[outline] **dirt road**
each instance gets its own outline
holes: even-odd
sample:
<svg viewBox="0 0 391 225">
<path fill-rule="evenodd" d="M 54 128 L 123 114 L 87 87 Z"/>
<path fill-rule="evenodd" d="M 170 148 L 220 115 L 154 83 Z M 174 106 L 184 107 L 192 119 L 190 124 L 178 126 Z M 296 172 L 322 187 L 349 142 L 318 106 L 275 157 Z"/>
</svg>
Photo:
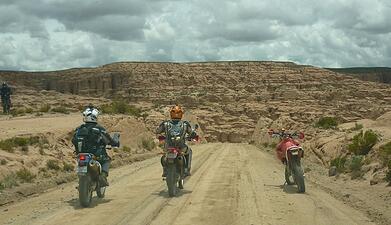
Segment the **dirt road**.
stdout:
<svg viewBox="0 0 391 225">
<path fill-rule="evenodd" d="M 113 170 L 110 176 L 110 185 L 104 199 L 94 198 L 91 208 L 80 208 L 77 196 L 76 183 L 66 184 L 43 194 L 13 205 L 4 206 L 0 208 L 0 224 L 60 224 L 121 224 L 142 225 L 146 224 L 185 225 L 231 225 L 288 224 L 339 224 L 343 225 L 356 224 L 372 224 L 369 219 L 362 214 L 339 201 L 308 183 L 306 194 L 297 194 L 295 188 L 283 186 L 282 166 L 270 155 L 261 151 L 253 146 L 242 144 L 207 144 L 193 147 L 194 151 L 193 175 L 185 181 L 185 187 L 176 198 L 169 198 L 165 184 L 160 178 L 161 170 L 159 159 L 155 158 L 147 160 Z"/>
</svg>

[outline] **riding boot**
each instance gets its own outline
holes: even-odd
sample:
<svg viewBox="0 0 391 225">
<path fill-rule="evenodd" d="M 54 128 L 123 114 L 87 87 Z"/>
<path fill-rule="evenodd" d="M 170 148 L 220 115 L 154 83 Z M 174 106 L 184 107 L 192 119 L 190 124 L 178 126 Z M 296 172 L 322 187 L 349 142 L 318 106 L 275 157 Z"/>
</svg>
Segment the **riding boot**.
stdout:
<svg viewBox="0 0 391 225">
<path fill-rule="evenodd" d="M 167 175 L 167 167 L 164 166 L 163 169 L 162 177 L 166 177 Z"/>
<path fill-rule="evenodd" d="M 99 178 L 101 179 L 99 180 L 100 182 L 101 187 L 108 186 L 109 186 L 108 180 L 107 179 L 108 173 L 104 171 L 103 170 Z"/>
</svg>

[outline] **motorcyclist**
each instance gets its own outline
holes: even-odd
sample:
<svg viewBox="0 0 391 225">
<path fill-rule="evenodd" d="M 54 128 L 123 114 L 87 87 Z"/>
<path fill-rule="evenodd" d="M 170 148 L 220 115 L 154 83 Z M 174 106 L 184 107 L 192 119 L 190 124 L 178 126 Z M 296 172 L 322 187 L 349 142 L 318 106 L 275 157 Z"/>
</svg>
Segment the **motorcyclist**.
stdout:
<svg viewBox="0 0 391 225">
<path fill-rule="evenodd" d="M 162 122 L 157 129 L 156 132 L 157 135 L 164 133 L 165 137 L 166 137 L 164 149 L 171 147 L 179 147 L 182 151 L 186 159 L 185 176 L 190 176 L 191 165 L 192 155 L 192 149 L 185 144 L 186 134 L 187 134 L 189 138 L 195 138 L 197 135 L 195 131 L 191 126 L 189 122 L 182 119 L 184 112 L 181 106 L 175 104 L 170 110 L 170 116 L 171 120 L 167 120 Z M 166 177 L 167 172 L 165 160 L 165 154 L 161 158 L 161 163 L 163 168 L 163 172 L 162 177 Z M 177 132 L 181 139 L 174 143 L 170 138 L 172 132 Z"/>
<path fill-rule="evenodd" d="M 82 114 L 84 123 L 76 129 L 73 137 L 72 142 L 75 147 L 75 153 L 78 154 L 81 152 L 86 153 L 90 153 L 94 154 L 97 158 L 102 167 L 101 180 L 102 186 L 108 186 L 107 175 L 108 177 L 111 158 L 108 155 L 106 151 L 106 145 L 110 145 L 114 147 L 119 147 L 119 134 L 115 134 L 113 138 L 107 133 L 105 129 L 97 123 L 99 114 L 99 112 L 93 105 L 89 105 Z"/>
<path fill-rule="evenodd" d="M 1 87 L 0 89 L 1 99 L 3 107 L 3 113 L 6 113 L 7 110 L 5 106 L 7 105 L 5 105 L 8 101 L 9 106 L 8 106 L 9 108 L 11 104 L 11 100 L 10 97 L 12 93 L 11 89 L 6 82 L 3 82 Z"/>
</svg>

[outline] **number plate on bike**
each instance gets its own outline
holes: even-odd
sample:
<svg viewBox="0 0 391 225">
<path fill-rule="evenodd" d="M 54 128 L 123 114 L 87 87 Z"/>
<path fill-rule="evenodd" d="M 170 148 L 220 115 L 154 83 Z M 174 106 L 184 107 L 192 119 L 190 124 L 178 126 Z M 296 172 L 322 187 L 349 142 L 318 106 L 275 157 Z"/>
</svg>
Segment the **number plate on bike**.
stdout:
<svg viewBox="0 0 391 225">
<path fill-rule="evenodd" d="M 174 159 L 178 156 L 177 155 L 176 153 L 168 153 L 167 156 L 167 158 Z"/>
<path fill-rule="evenodd" d="M 87 166 L 82 166 L 84 167 L 77 167 L 77 173 L 87 173 Z"/>
</svg>

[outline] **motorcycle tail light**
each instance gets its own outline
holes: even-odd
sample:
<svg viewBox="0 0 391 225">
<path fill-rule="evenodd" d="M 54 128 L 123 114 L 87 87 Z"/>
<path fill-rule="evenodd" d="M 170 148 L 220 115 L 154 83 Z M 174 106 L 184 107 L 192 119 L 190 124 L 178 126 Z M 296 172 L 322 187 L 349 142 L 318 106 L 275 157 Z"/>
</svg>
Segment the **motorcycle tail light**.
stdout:
<svg viewBox="0 0 391 225">
<path fill-rule="evenodd" d="M 82 161 L 86 160 L 86 156 L 84 155 L 79 155 L 79 160 Z"/>
</svg>

